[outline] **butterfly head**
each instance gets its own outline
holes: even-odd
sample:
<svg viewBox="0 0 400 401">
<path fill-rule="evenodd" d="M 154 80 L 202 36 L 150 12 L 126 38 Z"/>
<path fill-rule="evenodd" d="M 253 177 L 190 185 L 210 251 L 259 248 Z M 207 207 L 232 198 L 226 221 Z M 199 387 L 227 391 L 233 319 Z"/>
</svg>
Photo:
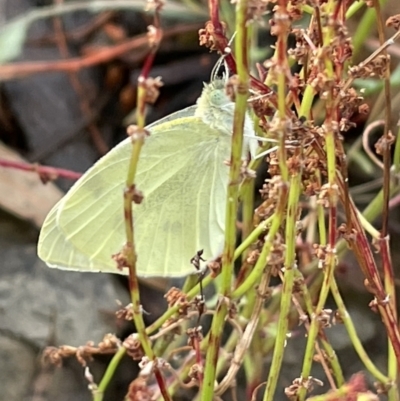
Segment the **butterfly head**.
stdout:
<svg viewBox="0 0 400 401">
<path fill-rule="evenodd" d="M 219 108 L 223 107 L 228 104 L 232 104 L 231 100 L 226 93 L 225 87 L 226 83 L 226 78 L 221 78 L 223 79 L 218 78 L 213 81 L 209 84 L 205 85 L 202 96 L 206 96 L 210 106 Z"/>
<path fill-rule="evenodd" d="M 234 109 L 234 104 L 225 92 L 226 79 L 224 77 L 215 79 L 209 84 L 205 84 L 201 95 L 197 101 L 197 108 L 195 114 L 196 116 L 201 118 L 205 123 L 213 128 L 224 126 L 224 122 L 228 118 L 231 122 Z"/>
</svg>

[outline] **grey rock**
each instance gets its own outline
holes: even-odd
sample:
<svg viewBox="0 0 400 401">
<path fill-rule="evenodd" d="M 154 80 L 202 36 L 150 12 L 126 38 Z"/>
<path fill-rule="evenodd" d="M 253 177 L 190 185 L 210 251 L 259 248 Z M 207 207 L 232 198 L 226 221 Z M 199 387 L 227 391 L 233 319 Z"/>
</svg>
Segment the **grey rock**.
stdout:
<svg viewBox="0 0 400 401">
<path fill-rule="evenodd" d="M 34 230 L 30 230 L 28 225 L 2 213 L 0 217 L 0 252 L 1 256 L 0 281 L 0 377 L 10 379 L 0 381 L 0 401 L 10 401 L 23 399 L 22 395 L 32 391 L 34 376 L 40 372 L 38 361 L 42 350 L 49 345 L 57 346 L 66 344 L 74 346 L 84 345 L 91 340 L 98 343 L 106 333 L 114 333 L 117 329 L 114 311 L 118 309 L 116 298 L 126 305 L 129 301 L 127 293 L 112 275 L 69 272 L 47 268 L 37 257 Z M 74 381 L 62 384 L 68 386 L 70 395 L 77 392 L 84 394 L 88 393 L 87 386 L 83 378 L 83 368 L 75 362 L 70 362 L 72 367 L 61 371 L 55 370 L 55 374 L 62 372 L 62 383 L 70 376 Z M 68 398 L 58 398 L 56 394 L 65 396 L 65 392 L 54 393 L 51 400 L 62 400 Z M 81 399 L 74 396 L 68 399 Z"/>
</svg>

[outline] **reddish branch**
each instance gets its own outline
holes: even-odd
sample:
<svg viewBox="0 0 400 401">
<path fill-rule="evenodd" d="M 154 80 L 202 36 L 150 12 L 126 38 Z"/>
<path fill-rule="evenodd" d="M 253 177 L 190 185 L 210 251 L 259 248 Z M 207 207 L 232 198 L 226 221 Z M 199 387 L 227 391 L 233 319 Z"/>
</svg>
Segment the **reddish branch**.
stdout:
<svg viewBox="0 0 400 401">
<path fill-rule="evenodd" d="M 38 174 L 41 180 L 45 183 L 49 181 L 52 181 L 58 178 L 64 178 L 72 180 L 76 180 L 80 178 L 82 174 L 75 172 L 69 170 L 56 168 L 48 166 L 41 166 L 37 164 L 32 164 L 1 159 L 0 160 L 0 166 L 7 168 L 19 169 L 20 170 L 34 172 Z"/>
</svg>

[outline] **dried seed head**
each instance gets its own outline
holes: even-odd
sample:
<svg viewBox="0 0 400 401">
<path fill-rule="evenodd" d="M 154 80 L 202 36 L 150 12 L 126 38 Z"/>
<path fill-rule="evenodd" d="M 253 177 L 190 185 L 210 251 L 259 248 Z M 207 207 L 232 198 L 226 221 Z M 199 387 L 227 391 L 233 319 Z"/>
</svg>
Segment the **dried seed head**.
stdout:
<svg viewBox="0 0 400 401">
<path fill-rule="evenodd" d="M 62 367 L 63 356 L 60 350 L 56 347 L 46 347 L 42 355 L 42 360 L 44 364 L 48 364 L 49 363 L 58 367 Z"/>
<path fill-rule="evenodd" d="M 127 127 L 127 135 L 131 137 L 132 142 L 136 142 L 136 141 L 144 139 L 144 137 L 149 136 L 150 134 L 150 132 L 145 129 L 138 129 L 140 128 L 136 125 L 135 125 L 132 124 Z"/>
<path fill-rule="evenodd" d="M 386 74 L 387 69 L 389 68 L 390 62 L 390 56 L 388 55 L 380 54 L 374 59 L 369 62 L 370 63 L 364 64 L 362 63 L 357 66 L 350 67 L 348 72 L 351 77 L 356 78 L 364 78 L 375 77 L 384 78 Z"/>
<path fill-rule="evenodd" d="M 314 389 L 315 385 L 322 386 L 323 386 L 323 382 L 322 381 L 311 376 L 310 375 L 307 379 L 303 378 L 297 378 L 293 380 L 292 385 L 286 388 L 285 389 L 285 393 L 291 401 L 292 400 L 297 400 L 299 391 L 301 388 L 305 388 L 307 391 L 311 391 Z"/>
<path fill-rule="evenodd" d="M 342 324 L 344 323 L 342 315 L 341 315 L 339 310 L 336 310 L 334 313 L 332 320 L 332 324 L 336 325 L 338 324 Z"/>
<path fill-rule="evenodd" d="M 133 307 L 132 303 L 131 303 L 124 307 L 123 308 L 121 303 L 120 305 L 122 308 L 115 312 L 116 316 L 118 319 L 122 319 L 130 321 L 132 321 L 133 317 Z"/>
<path fill-rule="evenodd" d="M 305 285 L 305 282 L 303 277 L 301 276 L 302 277 L 295 278 L 293 288 L 293 294 L 300 295 L 304 294 L 303 293 L 303 289 Z"/>
<path fill-rule="evenodd" d="M 147 37 L 150 47 L 152 47 L 156 46 L 159 42 L 159 37 L 160 35 L 158 30 L 155 26 L 151 25 L 150 24 L 147 28 Z"/>
<path fill-rule="evenodd" d="M 281 7 L 280 5 L 276 5 L 273 9 L 273 17 L 270 21 L 271 30 L 270 31 L 272 36 L 286 36 L 290 33 L 291 29 L 291 18 L 287 12 L 286 7 Z"/>
<path fill-rule="evenodd" d="M 322 328 L 327 328 L 331 327 L 331 316 L 333 311 L 330 309 L 325 309 L 321 311 L 319 315 L 316 316 L 316 318 Z"/>
<path fill-rule="evenodd" d="M 270 99 L 270 95 L 264 95 L 262 96 L 256 96 L 251 98 L 250 101 L 255 114 L 261 119 L 260 123 L 263 129 L 266 131 L 268 130 L 265 119 L 267 117 L 272 117 L 275 112 L 275 107 L 271 104 Z"/>
<path fill-rule="evenodd" d="M 365 102 L 364 104 L 360 105 L 358 109 L 358 113 L 364 115 L 368 115 L 370 111 L 369 104 L 368 106 Z"/>
<path fill-rule="evenodd" d="M 392 16 L 387 19 L 386 22 L 386 26 L 389 27 L 393 27 L 396 31 L 400 30 L 400 14 L 399 14 Z"/>
<path fill-rule="evenodd" d="M 123 346 L 126 350 L 128 355 L 134 360 L 138 361 L 142 360 L 143 356 L 144 356 L 144 352 L 137 334 L 133 334 L 129 336 L 123 341 Z"/>
<path fill-rule="evenodd" d="M 161 11 L 165 4 L 165 1 L 163 0 L 147 0 L 147 2 L 145 10 L 148 11 L 157 11 L 157 12 Z"/>
<path fill-rule="evenodd" d="M 155 78 L 150 77 L 144 80 L 144 86 L 146 91 L 145 100 L 146 103 L 153 104 L 158 99 L 160 91 L 159 89 L 164 85 L 162 81 L 162 78 L 160 76 Z"/>
<path fill-rule="evenodd" d="M 122 252 L 115 254 L 112 255 L 112 259 L 116 262 L 117 265 L 116 268 L 121 271 L 125 268 L 128 268 L 129 266 L 126 255 L 125 255 L 123 251 Z"/>
<path fill-rule="evenodd" d="M 393 135 L 391 131 L 389 131 L 387 136 L 383 135 L 375 144 L 375 148 L 378 155 L 383 155 L 388 151 L 389 151 L 395 140 L 395 136 Z"/>
<path fill-rule="evenodd" d="M 192 381 L 199 382 L 200 377 L 202 377 L 203 369 L 202 365 L 196 363 L 191 366 L 189 371 L 188 373 L 188 377 L 191 378 Z"/>
<path fill-rule="evenodd" d="M 187 298 L 187 295 L 179 289 L 175 287 L 172 287 L 164 296 L 164 297 L 167 301 L 168 305 L 170 308 L 176 306 L 178 306 L 178 311 L 179 315 L 184 316 L 186 316 L 191 305 Z"/>
<path fill-rule="evenodd" d="M 207 263 L 207 267 L 209 270 L 212 277 L 216 277 L 220 274 L 222 267 L 222 261 L 220 257 L 216 259 Z"/>
<path fill-rule="evenodd" d="M 186 333 L 188 337 L 188 345 L 189 345 L 194 349 L 196 349 L 196 344 L 198 345 L 202 340 L 203 339 L 202 328 L 201 326 L 196 326 L 198 327 L 187 329 Z"/>
<path fill-rule="evenodd" d="M 142 377 L 138 377 L 130 383 L 128 391 L 124 399 L 127 401 L 149 401 L 153 400 L 154 392 L 151 390 L 151 386 L 148 385 L 146 379 Z"/>
<path fill-rule="evenodd" d="M 292 1 L 287 4 L 287 11 L 289 16 L 292 21 L 297 21 L 301 19 L 303 15 L 303 4 L 294 4 L 297 3 L 304 3 L 305 5 L 305 2 L 300 2 Z"/>
<path fill-rule="evenodd" d="M 75 354 L 77 360 L 82 366 L 86 367 L 87 363 L 93 360 L 93 356 L 92 356 L 97 350 L 94 345 L 94 342 L 90 341 L 86 343 L 86 345 L 78 347 Z M 61 350 L 64 347 L 60 347 Z"/>
<path fill-rule="evenodd" d="M 98 347 L 100 351 L 104 352 L 109 351 L 113 351 L 117 350 L 121 343 L 121 341 L 113 334 L 109 333 L 107 334 L 106 334 L 101 342 L 99 342 Z"/>
<path fill-rule="evenodd" d="M 199 32 L 199 38 L 200 46 L 204 46 L 208 48 L 212 51 L 218 50 L 219 48 L 217 41 L 218 40 L 215 34 L 214 24 L 210 21 L 209 21 L 205 23 L 205 28 L 200 29 Z M 226 24 L 223 22 L 221 22 L 222 30 L 221 34 L 225 37 L 226 28 Z"/>
<path fill-rule="evenodd" d="M 260 251 L 258 250 L 253 250 L 248 253 L 248 255 L 246 261 L 249 265 L 254 266 L 258 259 L 260 254 Z"/>
<path fill-rule="evenodd" d="M 393 382 L 387 383 L 386 381 L 385 383 L 379 382 L 374 382 L 374 384 L 373 384 L 378 394 L 380 394 L 387 395 L 390 389 L 393 388 L 394 384 Z M 379 401 L 379 398 L 374 399 L 373 397 L 372 400 L 373 401 Z M 369 399 L 367 400 L 369 401 Z"/>
</svg>

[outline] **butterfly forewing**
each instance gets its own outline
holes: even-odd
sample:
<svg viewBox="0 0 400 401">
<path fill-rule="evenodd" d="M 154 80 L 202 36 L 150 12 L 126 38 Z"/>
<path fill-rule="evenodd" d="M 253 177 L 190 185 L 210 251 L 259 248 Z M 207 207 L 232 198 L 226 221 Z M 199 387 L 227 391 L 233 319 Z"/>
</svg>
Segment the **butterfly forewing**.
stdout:
<svg viewBox="0 0 400 401">
<path fill-rule="evenodd" d="M 144 194 L 144 201 L 139 205 L 134 205 L 135 244 L 138 256 L 138 273 L 142 276 L 181 276 L 194 272 L 189 260 L 202 248 L 206 258 L 214 257 L 222 250 L 225 213 L 225 201 L 229 169 L 224 163 L 230 152 L 230 136 L 212 129 L 195 116 L 163 120 L 150 127 L 151 135 L 146 140 L 139 161 L 136 185 Z M 111 255 L 120 252 L 125 241 L 123 206 L 123 193 L 132 146 L 129 138 L 113 149 L 87 172 L 74 186 L 58 205 L 41 236 L 41 247 L 45 248 L 50 229 L 65 240 L 62 246 L 58 240 L 54 247 L 63 246 L 63 251 L 58 260 L 44 258 L 47 262 L 58 267 L 83 270 L 118 272 Z M 192 109 L 180 112 L 191 113 Z M 54 249 L 46 253 L 55 253 Z"/>
</svg>

